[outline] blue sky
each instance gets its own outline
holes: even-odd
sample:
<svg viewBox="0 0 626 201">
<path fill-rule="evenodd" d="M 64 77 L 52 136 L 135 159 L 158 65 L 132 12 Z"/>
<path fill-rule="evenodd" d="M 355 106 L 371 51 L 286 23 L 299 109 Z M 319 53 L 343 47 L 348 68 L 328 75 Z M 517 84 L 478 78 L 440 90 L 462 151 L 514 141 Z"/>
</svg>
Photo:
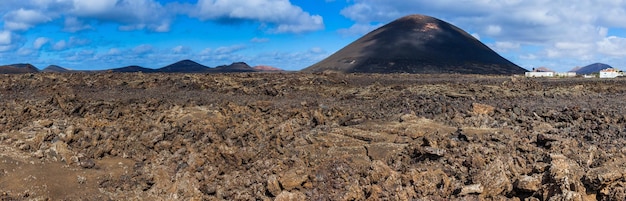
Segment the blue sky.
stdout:
<svg viewBox="0 0 626 201">
<path fill-rule="evenodd" d="M 135 65 L 156 68 L 184 59 L 191 59 L 208 66 L 216 66 L 241 61 L 253 65 L 268 65 L 290 70 L 299 70 L 319 61 L 372 30 L 399 17 L 410 14 L 425 14 L 447 21 L 465 30 L 513 62 L 527 69 L 543 66 L 559 71 L 564 71 L 596 62 L 606 63 L 626 70 L 626 0 L 581 0 L 577 1 L 553 0 L 377 0 L 95 0 L 0 0 L 0 64 L 31 63 L 40 68 L 53 64 L 77 70 L 93 70 Z"/>
</svg>

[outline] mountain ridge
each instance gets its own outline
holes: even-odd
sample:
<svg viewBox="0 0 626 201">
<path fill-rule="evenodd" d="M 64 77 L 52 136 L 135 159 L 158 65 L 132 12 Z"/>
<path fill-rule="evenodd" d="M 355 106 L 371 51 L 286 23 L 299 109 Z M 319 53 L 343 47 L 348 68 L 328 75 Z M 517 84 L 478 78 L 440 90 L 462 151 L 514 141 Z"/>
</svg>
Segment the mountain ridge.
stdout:
<svg viewBox="0 0 626 201">
<path fill-rule="evenodd" d="M 222 65 L 212 68 L 198 63 L 192 60 L 185 59 L 157 69 L 149 68 L 136 65 L 105 69 L 103 70 L 92 70 L 80 71 L 72 70 L 56 65 L 51 65 L 41 70 L 30 64 L 22 63 L 4 65 L 0 66 L 0 74 L 27 73 L 47 72 L 54 73 L 85 72 L 120 72 L 124 73 L 133 72 L 156 73 L 225 73 L 248 72 L 263 72 L 268 71 L 260 69 L 258 70 L 253 68 L 244 62 L 234 62 L 228 65 Z"/>
</svg>

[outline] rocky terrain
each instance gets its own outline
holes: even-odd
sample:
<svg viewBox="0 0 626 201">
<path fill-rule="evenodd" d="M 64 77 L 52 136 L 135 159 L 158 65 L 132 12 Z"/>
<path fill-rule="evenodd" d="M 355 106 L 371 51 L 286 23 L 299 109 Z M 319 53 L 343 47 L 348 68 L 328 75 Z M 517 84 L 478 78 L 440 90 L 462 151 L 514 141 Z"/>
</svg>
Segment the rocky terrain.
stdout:
<svg viewBox="0 0 626 201">
<path fill-rule="evenodd" d="M 0 190 L 0 200 L 370 200 L 624 200 L 626 196 L 626 136 L 625 79 L 532 79 L 510 76 L 373 74 L 291 73 L 192 74 L 124 73 L 38 73 L 30 74 L 0 75 Z"/>
</svg>

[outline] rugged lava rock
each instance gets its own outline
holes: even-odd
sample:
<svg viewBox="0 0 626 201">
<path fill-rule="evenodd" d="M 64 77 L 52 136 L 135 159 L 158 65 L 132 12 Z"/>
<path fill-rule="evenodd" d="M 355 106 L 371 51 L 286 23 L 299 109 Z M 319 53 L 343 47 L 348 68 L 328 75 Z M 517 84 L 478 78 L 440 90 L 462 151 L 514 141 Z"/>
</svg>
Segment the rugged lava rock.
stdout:
<svg viewBox="0 0 626 201">
<path fill-rule="evenodd" d="M 346 74 L 323 73 L 159 74 L 137 73 L 43 73 L 0 76 L 0 199 L 5 200 L 372 200 L 622 200 L 626 195 L 626 109 L 618 106 L 626 100 L 625 80 L 571 79 L 535 79 L 460 75 Z"/>
</svg>

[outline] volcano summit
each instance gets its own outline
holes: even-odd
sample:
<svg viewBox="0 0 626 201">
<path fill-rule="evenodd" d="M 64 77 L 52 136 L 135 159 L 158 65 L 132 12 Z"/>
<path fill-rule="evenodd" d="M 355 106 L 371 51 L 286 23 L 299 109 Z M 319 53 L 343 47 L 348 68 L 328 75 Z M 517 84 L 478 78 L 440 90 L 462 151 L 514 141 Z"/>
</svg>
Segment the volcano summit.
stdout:
<svg viewBox="0 0 626 201">
<path fill-rule="evenodd" d="M 350 73 L 421 73 L 425 74 L 440 73 L 485 74 L 521 74 L 527 71 L 502 57 L 488 47 L 460 28 L 438 19 L 422 15 L 409 15 L 396 20 L 369 33 L 325 59 L 303 70 L 305 72 L 336 71 Z"/>
</svg>

